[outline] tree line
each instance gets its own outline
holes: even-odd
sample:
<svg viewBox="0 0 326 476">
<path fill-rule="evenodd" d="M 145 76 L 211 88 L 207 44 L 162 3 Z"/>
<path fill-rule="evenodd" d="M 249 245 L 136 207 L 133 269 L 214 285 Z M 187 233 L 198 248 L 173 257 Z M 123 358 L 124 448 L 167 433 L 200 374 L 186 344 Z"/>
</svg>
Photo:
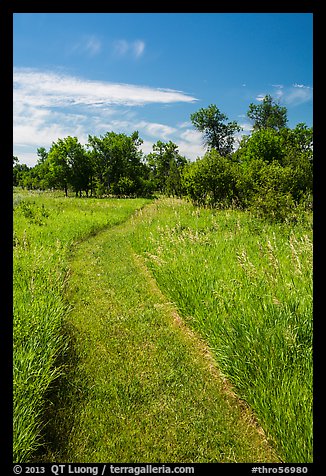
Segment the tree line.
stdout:
<svg viewBox="0 0 326 476">
<path fill-rule="evenodd" d="M 47 152 L 43 146 L 37 149 L 38 160 L 36 165 L 30 168 L 25 164 L 20 164 L 18 158 L 14 156 L 13 177 L 14 185 L 30 189 L 62 189 L 66 196 L 71 188 L 77 196 L 102 196 L 148 197 L 158 192 L 172 196 L 188 196 L 195 204 L 213 207 L 228 207 L 233 206 L 254 211 L 257 215 L 269 217 L 274 220 L 283 220 L 295 215 L 295 211 L 312 209 L 313 129 L 300 122 L 293 130 L 287 127 L 287 110 L 268 95 L 258 104 L 250 104 L 247 114 L 252 123 L 252 131 L 250 135 L 243 136 L 235 151 L 236 134 L 242 130 L 237 121 L 231 121 L 213 104 L 196 112 L 189 117 L 195 128 L 202 133 L 207 152 L 193 163 L 181 155 L 175 143 L 158 141 L 152 146 L 152 152 L 146 155 L 141 150 L 142 141 L 137 130 L 129 136 L 123 133 L 108 132 L 100 137 L 88 135 L 88 143 L 84 147 L 76 137 L 69 136 L 55 141 Z"/>
<path fill-rule="evenodd" d="M 119 196 L 151 196 L 155 191 L 171 195 L 181 195 L 181 169 L 187 163 L 187 159 L 180 155 L 177 145 L 171 141 L 166 143 L 159 141 L 153 145 L 153 152 L 145 156 L 139 148 L 143 142 L 136 131 L 129 136 L 123 133 L 116 133 L 111 131 L 99 137 L 89 135 L 87 145 L 83 146 L 76 137 L 68 136 L 53 143 L 49 151 L 42 147 L 37 149 L 38 160 L 36 165 L 30 168 L 24 164 L 19 164 L 18 158 L 14 157 L 13 177 L 14 185 L 30 189 L 62 189 L 67 197 L 68 190 L 72 189 L 78 197 L 84 195 L 100 197 L 112 195 Z"/>
</svg>

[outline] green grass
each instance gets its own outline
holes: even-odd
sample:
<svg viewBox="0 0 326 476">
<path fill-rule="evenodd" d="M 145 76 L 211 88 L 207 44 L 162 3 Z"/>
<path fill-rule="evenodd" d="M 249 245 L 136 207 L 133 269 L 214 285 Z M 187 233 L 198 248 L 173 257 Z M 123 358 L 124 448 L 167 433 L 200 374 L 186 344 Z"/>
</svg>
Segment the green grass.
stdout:
<svg viewBox="0 0 326 476">
<path fill-rule="evenodd" d="M 149 200 L 88 199 L 64 198 L 56 194 L 18 191 L 14 198 L 14 461 L 103 462 L 265 462 L 282 460 L 288 462 L 311 462 L 312 458 L 312 236 L 310 218 L 295 226 L 266 224 L 239 210 L 215 211 L 200 209 L 180 200 L 162 199 L 142 208 Z M 243 400 L 236 398 L 229 381 Z"/>
<path fill-rule="evenodd" d="M 80 244 L 76 249 L 71 261 L 71 275 L 67 289 L 67 296 L 73 308 L 66 322 L 69 329 L 71 346 L 66 374 L 57 388 L 52 412 L 48 415 L 49 421 L 47 451 L 41 456 L 41 461 L 73 462 L 229 462 L 278 461 L 253 418 L 251 411 L 236 398 L 219 374 L 205 344 L 181 323 L 174 308 L 159 290 L 142 261 L 132 250 L 129 239 L 134 224 L 129 220 L 122 225 L 103 231 Z"/>
<path fill-rule="evenodd" d="M 65 352 L 67 345 L 64 329 L 64 322 L 70 306 L 65 298 L 65 288 L 69 270 L 69 256 L 78 243 L 104 227 L 116 225 L 129 217 L 135 210 L 149 201 L 142 200 L 124 200 L 67 199 L 51 193 L 28 193 L 20 191 L 14 194 L 14 240 L 13 273 L 14 303 L 14 354 L 13 361 L 14 407 L 13 436 L 14 440 L 13 457 L 15 462 L 28 461 L 42 442 L 41 434 L 45 431 L 44 413 L 47 408 L 46 397 L 52 383 L 63 372 L 59 357 Z"/>
<path fill-rule="evenodd" d="M 199 332 L 213 350 L 222 372 L 231 380 L 240 396 L 249 403 L 257 415 L 270 440 L 276 447 L 284 462 L 312 462 L 312 232 L 309 220 L 292 228 L 287 225 L 271 225 L 253 218 L 247 213 L 236 211 L 213 211 L 196 208 L 183 201 L 169 199 L 157 202 L 141 211 L 134 220 L 133 247 L 143 255 L 161 289 L 176 306 L 190 327 Z"/>
</svg>

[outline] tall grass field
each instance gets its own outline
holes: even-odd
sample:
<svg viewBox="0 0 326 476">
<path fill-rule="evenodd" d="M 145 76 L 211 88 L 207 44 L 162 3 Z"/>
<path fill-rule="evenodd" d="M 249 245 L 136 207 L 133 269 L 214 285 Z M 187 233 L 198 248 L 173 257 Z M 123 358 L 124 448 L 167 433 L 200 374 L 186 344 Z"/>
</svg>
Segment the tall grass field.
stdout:
<svg viewBox="0 0 326 476">
<path fill-rule="evenodd" d="M 312 462 L 312 223 L 309 215 L 295 226 L 271 224 L 253 218 L 248 213 L 234 210 L 220 211 L 197 208 L 182 200 L 164 199 L 140 211 L 135 221 L 132 241 L 136 251 L 144 256 L 162 291 L 176 304 L 179 311 L 191 328 L 198 332 L 206 340 L 216 357 L 222 371 L 234 386 L 238 395 L 252 407 L 267 434 L 284 462 Z"/>
<path fill-rule="evenodd" d="M 28 461 L 42 441 L 41 436 L 44 426 L 44 413 L 48 404 L 46 400 L 48 391 L 55 379 L 63 372 L 64 363 L 59 360 L 64 353 L 67 343 L 64 330 L 65 317 L 69 311 L 69 304 L 65 298 L 65 283 L 69 276 L 69 257 L 75 246 L 81 241 L 105 227 L 116 225 L 127 219 L 135 210 L 147 203 L 144 199 L 126 200 L 112 199 L 108 201 L 92 199 L 63 198 L 61 193 L 30 193 L 19 191 L 14 194 L 14 235 L 13 272 L 14 307 L 14 330 L 13 382 L 14 386 L 13 457 L 15 462 Z"/>
<path fill-rule="evenodd" d="M 312 220 L 308 212 L 295 224 L 270 224 L 240 210 L 214 210 L 196 207 L 185 200 L 168 198 L 152 199 L 105 199 L 64 197 L 58 192 L 25 192 L 19 189 L 14 191 L 13 272 L 14 306 L 14 395 L 13 450 L 15 463 L 33 461 L 36 452 L 45 442 L 43 436 L 47 430 L 47 415 L 54 415 L 53 421 L 70 421 L 69 416 L 60 413 L 72 411 L 74 404 L 51 409 L 51 390 L 56 383 L 74 374 L 77 382 L 69 382 L 71 389 L 68 400 L 76 395 L 74 384 L 82 386 L 78 363 L 74 369 L 65 359 L 70 344 L 66 327 L 70 317 L 76 320 L 75 330 L 84 329 L 76 338 L 83 368 L 92 384 L 86 391 L 94 401 L 87 401 L 81 411 L 85 416 L 70 432 L 71 441 L 64 442 L 71 450 L 70 457 L 86 461 L 95 453 L 106 459 L 105 448 L 96 448 L 104 442 L 123 460 L 126 449 L 138 463 L 131 437 L 141 433 L 143 415 L 150 409 L 155 412 L 154 430 L 160 437 L 161 448 L 152 448 L 150 442 L 158 440 L 149 433 L 144 443 L 147 455 L 156 454 L 157 461 L 164 462 L 164 421 L 175 421 L 168 437 L 186 446 L 189 429 L 186 423 L 189 414 L 201 415 L 201 420 L 193 423 L 193 436 L 199 443 L 191 447 L 191 461 L 205 461 L 207 444 L 211 449 L 211 461 L 216 461 L 214 441 L 222 441 L 230 451 L 223 461 L 249 461 L 252 429 L 243 435 L 249 440 L 238 445 L 235 457 L 232 446 L 237 431 L 241 442 L 242 424 L 237 426 L 236 417 L 241 411 L 220 414 L 214 401 L 229 405 L 212 380 L 206 383 L 207 369 L 199 374 L 198 349 L 190 347 L 192 341 L 183 329 L 187 329 L 207 346 L 228 385 L 253 413 L 278 460 L 289 463 L 312 463 Z M 166 303 L 183 319 L 183 327 L 176 331 Z M 121 423 L 124 419 L 129 422 L 122 435 L 114 426 L 108 434 L 106 421 Z M 218 436 L 218 430 L 231 413 L 228 431 Z M 95 432 L 86 437 L 86 429 L 98 426 L 101 421 L 101 438 Z M 159 286 L 164 305 L 154 295 L 154 283 Z M 184 368 L 177 363 L 183 361 L 178 353 L 181 341 L 184 348 Z M 267 451 L 260 461 L 276 461 Z M 180 454 L 170 441 L 170 455 Z M 207 424 L 204 415 L 218 415 Z M 133 401 L 137 401 L 138 417 L 131 405 Z M 208 405 L 191 408 L 201 400 Z M 50 454 L 65 454 L 56 447 Z M 194 395 L 197 375 L 198 383 L 199 395 Z M 118 407 L 115 413 L 111 411 L 113 402 Z M 96 356 L 96 344 L 103 354 Z M 178 434 L 178 418 L 183 425 Z M 120 335 L 126 340 L 121 349 Z M 213 427 L 215 440 L 209 436 Z M 134 419 L 140 428 L 131 426 Z M 185 463 L 188 454 L 182 449 Z M 95 446 L 86 448 L 88 440 Z M 199 446 L 203 454 L 195 455 Z M 72 452 L 77 446 L 82 453 Z"/>
</svg>

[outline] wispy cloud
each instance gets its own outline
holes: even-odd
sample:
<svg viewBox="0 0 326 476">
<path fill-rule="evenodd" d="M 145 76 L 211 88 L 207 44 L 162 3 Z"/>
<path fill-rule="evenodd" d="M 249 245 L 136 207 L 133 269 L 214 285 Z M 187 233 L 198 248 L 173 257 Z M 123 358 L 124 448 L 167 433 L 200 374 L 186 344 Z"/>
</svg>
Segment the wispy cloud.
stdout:
<svg viewBox="0 0 326 476">
<path fill-rule="evenodd" d="M 177 145 L 178 145 L 180 154 L 186 156 L 188 159 L 193 160 L 198 159 L 196 158 L 201 157 L 206 153 L 206 149 L 203 143 L 203 135 L 196 131 L 191 129 L 188 129 L 181 133 L 178 137 L 176 141 Z"/>
<path fill-rule="evenodd" d="M 100 40 L 95 37 L 91 37 L 87 39 L 85 46 L 86 51 L 88 51 L 91 55 L 95 55 L 99 53 L 101 49 L 101 44 Z"/>
<path fill-rule="evenodd" d="M 284 99 L 284 102 L 289 105 L 297 105 L 305 103 L 312 100 L 313 96 L 313 88 L 309 86 L 306 86 L 302 84 L 299 84 L 295 83 L 289 90 L 286 95 Z"/>
<path fill-rule="evenodd" d="M 30 104 L 41 107 L 66 107 L 76 105 L 82 105 L 91 106 L 112 104 L 117 105 L 135 106 L 156 103 L 195 102 L 195 98 L 181 91 L 128 84 L 89 80 L 53 72 L 47 72 L 30 69 L 14 69 L 14 92 L 15 102 L 21 102 Z"/>
<path fill-rule="evenodd" d="M 128 133 L 139 130 L 141 137 L 147 138 L 146 148 L 151 138 L 155 143 L 158 139 L 178 141 L 178 127 L 144 120 L 139 117 L 140 106 L 152 104 L 164 105 L 178 103 L 194 103 L 197 99 L 181 91 L 128 84 L 89 80 L 55 72 L 21 68 L 15 68 L 14 73 L 14 153 L 20 157 L 26 157 L 30 162 L 32 156 L 31 151 L 41 146 L 48 148 L 55 141 L 68 135 L 77 136 L 82 143 L 86 143 L 88 134 L 102 134 L 110 130 Z M 34 164 L 36 159 L 34 155 Z"/>
<path fill-rule="evenodd" d="M 137 130 L 142 130 L 147 133 L 150 137 L 156 138 L 156 140 L 160 139 L 167 140 L 165 141 L 171 140 L 171 138 L 176 131 L 176 128 L 170 126 L 165 124 L 156 123 L 143 121 L 139 121 L 141 122 L 135 124 Z"/>
<path fill-rule="evenodd" d="M 304 103 L 311 101 L 313 97 L 313 88 L 309 86 L 302 84 L 295 83 L 289 86 L 281 84 L 272 84 L 273 90 L 270 90 L 264 93 L 260 93 L 254 98 L 258 101 L 262 101 L 267 94 L 269 94 L 275 99 L 279 100 L 279 102 L 287 106 L 297 106 Z"/>
<path fill-rule="evenodd" d="M 263 100 L 266 95 L 267 94 L 261 93 L 257 95 L 255 99 L 258 101 L 263 101 Z"/>
<path fill-rule="evenodd" d="M 137 58 L 143 55 L 145 48 L 145 42 L 141 40 L 137 40 L 133 43 L 133 47 L 134 53 L 136 57 Z"/>
<path fill-rule="evenodd" d="M 144 41 L 139 39 L 132 41 L 128 41 L 124 39 L 118 39 L 113 42 L 113 51 L 117 57 L 121 57 L 130 56 L 137 59 L 140 58 L 143 54 L 146 46 Z"/>
<path fill-rule="evenodd" d="M 313 88 L 302 84 L 295 83 L 290 86 L 278 85 L 273 85 L 274 89 L 274 95 L 283 103 L 288 106 L 295 106 L 311 101 L 313 97 Z"/>
<path fill-rule="evenodd" d="M 92 57 L 95 56 L 101 52 L 102 46 L 101 41 L 94 35 L 90 35 L 92 36 L 86 36 L 81 39 L 73 44 L 68 48 L 68 54 L 85 54 Z"/>
</svg>

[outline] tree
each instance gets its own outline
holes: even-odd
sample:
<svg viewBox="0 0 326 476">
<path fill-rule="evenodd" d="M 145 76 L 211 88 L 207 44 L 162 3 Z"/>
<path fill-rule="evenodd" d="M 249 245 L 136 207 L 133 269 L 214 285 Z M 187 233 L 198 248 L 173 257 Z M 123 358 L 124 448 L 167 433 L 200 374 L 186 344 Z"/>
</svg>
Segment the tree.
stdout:
<svg viewBox="0 0 326 476">
<path fill-rule="evenodd" d="M 46 161 L 48 154 L 45 148 L 43 147 L 41 147 L 37 149 L 37 154 L 39 158 L 38 161 L 39 165 L 41 163 L 44 163 Z"/>
<path fill-rule="evenodd" d="M 24 188 L 29 185 L 30 173 L 30 168 L 25 164 L 21 164 L 18 162 L 18 158 L 14 156 L 13 159 L 14 159 L 13 174 L 13 186 L 20 186 Z"/>
<path fill-rule="evenodd" d="M 66 197 L 68 194 L 68 185 L 72 186 L 77 194 L 84 190 L 88 193 L 89 183 L 89 179 L 91 171 L 90 167 L 90 163 L 83 147 L 79 142 L 77 138 L 69 136 L 63 139 L 58 139 L 57 143 L 53 143 L 48 154 L 49 168 L 51 174 L 55 185 L 64 189 Z"/>
<path fill-rule="evenodd" d="M 89 152 L 93 165 L 95 186 L 97 195 L 103 195 L 107 193 L 120 194 L 136 194 L 140 193 L 141 186 L 141 179 L 146 179 L 146 167 L 142 160 L 142 152 L 137 149 L 143 142 L 139 135 L 137 130 L 129 136 L 122 133 L 108 132 L 103 136 L 98 137 L 94 136 L 89 136 L 88 141 Z"/>
<path fill-rule="evenodd" d="M 303 153 L 307 156 L 308 160 L 312 162 L 313 158 L 313 129 L 307 127 L 307 125 L 303 123 L 298 123 L 294 129 L 285 128 L 280 131 L 282 136 L 284 137 L 284 143 L 289 147 L 295 150 L 299 153 Z"/>
<path fill-rule="evenodd" d="M 59 188 L 63 188 L 66 196 L 68 195 L 68 185 L 70 177 L 70 169 L 68 163 L 67 156 L 63 140 L 59 139 L 57 143 L 53 142 L 48 154 L 49 166 L 54 182 L 55 186 Z"/>
<path fill-rule="evenodd" d="M 183 174 L 183 186 L 186 192 L 193 202 L 200 205 L 206 205 L 216 207 L 231 205 L 233 201 L 237 199 L 236 192 L 236 184 L 239 165 L 225 157 L 220 155 L 217 151 L 213 149 L 205 154 L 203 158 L 198 158 L 196 162 L 189 163 L 185 168 Z"/>
<path fill-rule="evenodd" d="M 202 108 L 198 111 L 190 115 L 190 117 L 193 124 L 197 130 L 204 133 L 204 140 L 205 144 L 209 150 L 214 149 L 222 156 L 226 156 L 232 153 L 234 141 L 234 134 L 242 129 L 241 128 L 236 121 L 226 122 L 228 118 L 225 114 L 221 113 L 217 106 L 212 104 L 206 108 Z"/>
<path fill-rule="evenodd" d="M 308 209 L 311 203 L 313 179 L 312 157 L 313 145 L 312 129 L 307 128 L 304 124 L 298 124 L 294 130 L 284 127 L 278 131 L 273 128 L 264 128 L 254 131 L 250 137 L 243 138 L 239 148 L 235 153 L 240 169 L 237 184 L 237 192 L 239 200 L 243 207 L 250 209 L 260 216 L 273 220 L 283 221 L 295 216 L 295 207 L 299 206 L 303 209 Z"/>
<path fill-rule="evenodd" d="M 276 103 L 270 95 L 266 95 L 263 99 L 260 104 L 257 105 L 252 103 L 249 105 L 249 109 L 247 115 L 253 122 L 253 127 L 254 131 L 264 129 L 271 128 L 275 130 L 279 130 L 286 126 L 287 120 L 287 111 L 286 107 L 283 107 Z"/>
<path fill-rule="evenodd" d="M 275 161 L 282 163 L 286 152 L 284 146 L 284 142 L 281 134 L 273 129 L 263 129 L 252 132 L 251 136 L 244 136 L 241 141 L 238 149 L 234 155 L 236 159 L 242 162 L 246 162 L 259 159 L 269 163 Z"/>
<path fill-rule="evenodd" d="M 187 162 L 186 158 L 180 155 L 176 144 L 171 141 L 165 143 L 159 140 L 153 145 L 153 152 L 147 155 L 147 162 L 151 172 L 150 173 L 152 179 L 155 184 L 156 189 L 169 195 L 181 195 L 181 176 L 180 174 L 183 167 Z"/>
</svg>

